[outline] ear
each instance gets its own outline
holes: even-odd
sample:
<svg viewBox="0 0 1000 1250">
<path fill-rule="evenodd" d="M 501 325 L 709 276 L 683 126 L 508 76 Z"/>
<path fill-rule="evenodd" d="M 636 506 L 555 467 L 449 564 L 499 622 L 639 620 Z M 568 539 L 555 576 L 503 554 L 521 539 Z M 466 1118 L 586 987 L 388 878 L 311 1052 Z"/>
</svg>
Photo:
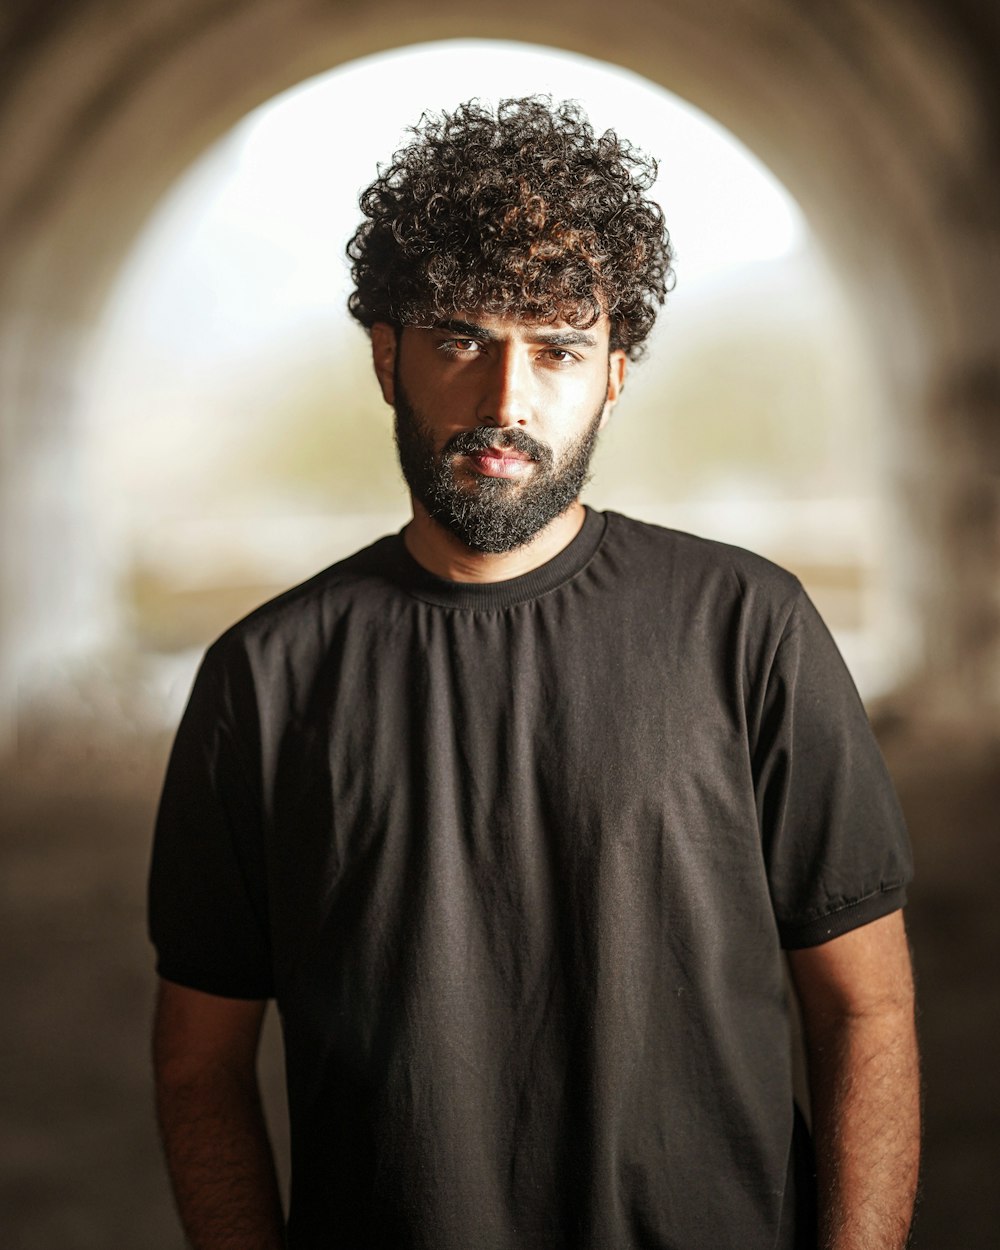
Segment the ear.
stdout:
<svg viewBox="0 0 1000 1250">
<path fill-rule="evenodd" d="M 622 350 L 615 350 L 609 353 L 609 364 L 608 383 L 606 400 L 600 428 L 606 424 L 618 400 L 624 385 L 627 363 L 626 353 Z"/>
<path fill-rule="evenodd" d="M 371 327 L 371 340 L 373 364 L 385 403 L 394 404 L 394 371 L 399 339 L 397 328 L 388 323 L 376 322 Z"/>
</svg>

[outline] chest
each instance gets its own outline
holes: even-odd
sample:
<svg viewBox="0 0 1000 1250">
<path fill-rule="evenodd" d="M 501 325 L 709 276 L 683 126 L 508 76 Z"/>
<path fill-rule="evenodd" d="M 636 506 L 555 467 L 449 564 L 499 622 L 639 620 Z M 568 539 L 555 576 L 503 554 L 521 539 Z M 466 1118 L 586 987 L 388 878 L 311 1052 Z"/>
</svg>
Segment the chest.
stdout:
<svg viewBox="0 0 1000 1250">
<path fill-rule="evenodd" d="M 415 612 L 392 623 L 370 619 L 348 620 L 311 668 L 270 712 L 264 734 L 266 802 L 273 831 L 312 829 L 323 842 L 370 838 L 390 826 L 452 821 L 488 837 L 500 826 L 551 822 L 576 828 L 639 822 L 693 826 L 742 824 L 753 811 L 753 796 L 738 656 L 699 632 L 685 631 L 651 613 L 635 616 L 619 613 L 611 623 L 594 614 L 533 610 L 530 604 L 520 613 Z"/>
</svg>

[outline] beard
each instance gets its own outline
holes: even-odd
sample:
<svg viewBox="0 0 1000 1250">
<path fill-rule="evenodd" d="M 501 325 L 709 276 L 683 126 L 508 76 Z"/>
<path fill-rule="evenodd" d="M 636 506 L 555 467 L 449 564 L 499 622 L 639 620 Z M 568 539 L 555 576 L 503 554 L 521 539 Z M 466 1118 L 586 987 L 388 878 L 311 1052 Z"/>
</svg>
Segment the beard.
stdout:
<svg viewBox="0 0 1000 1250">
<path fill-rule="evenodd" d="M 429 515 L 469 548 L 480 553 L 503 554 L 525 545 L 576 501 L 589 476 L 589 469 L 605 407 L 604 400 L 583 433 L 556 459 L 551 449 L 518 427 L 504 428 L 485 426 L 457 433 L 436 453 L 428 422 L 411 405 L 397 373 L 395 380 L 395 437 L 402 473 L 414 497 L 419 500 Z M 458 481 L 453 464 L 455 457 L 500 447 L 510 448 L 531 457 L 536 463 L 525 482 L 478 475 L 466 485 Z"/>
</svg>

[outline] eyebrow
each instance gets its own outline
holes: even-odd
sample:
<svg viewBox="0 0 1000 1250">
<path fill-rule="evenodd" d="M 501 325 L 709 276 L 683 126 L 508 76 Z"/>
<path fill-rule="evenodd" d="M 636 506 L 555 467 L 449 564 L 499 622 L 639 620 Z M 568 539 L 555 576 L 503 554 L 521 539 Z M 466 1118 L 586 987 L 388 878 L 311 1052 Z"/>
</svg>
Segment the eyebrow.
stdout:
<svg viewBox="0 0 1000 1250">
<path fill-rule="evenodd" d="M 597 347 L 597 338 L 591 334 L 578 330 L 565 331 L 537 332 L 529 338 L 529 342 L 561 347 L 580 346 Z"/>
<path fill-rule="evenodd" d="M 499 336 L 482 326 L 476 324 L 457 319 L 448 319 L 434 323 L 434 329 L 477 339 L 484 342 L 494 342 L 498 340 Z"/>
<path fill-rule="evenodd" d="M 572 329 L 564 331 L 553 331 L 537 330 L 528 336 L 527 341 L 531 344 L 560 347 L 582 346 L 591 347 L 597 346 L 597 338 L 593 335 L 581 330 Z M 485 343 L 500 341 L 501 336 L 483 326 L 458 319 L 448 319 L 435 323 L 434 329 L 470 337 Z"/>
</svg>

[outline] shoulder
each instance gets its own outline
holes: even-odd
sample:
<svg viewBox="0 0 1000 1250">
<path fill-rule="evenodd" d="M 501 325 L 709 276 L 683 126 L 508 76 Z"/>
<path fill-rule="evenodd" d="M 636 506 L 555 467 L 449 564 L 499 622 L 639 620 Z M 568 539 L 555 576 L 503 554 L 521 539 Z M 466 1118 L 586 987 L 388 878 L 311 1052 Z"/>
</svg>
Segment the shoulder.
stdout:
<svg viewBox="0 0 1000 1250">
<path fill-rule="evenodd" d="M 730 604 L 755 611 L 763 611 L 779 620 L 787 620 L 804 594 L 800 581 L 795 575 L 767 558 L 739 546 L 607 512 L 607 546 L 632 580 L 655 588 L 659 592 L 668 591 L 686 603 Z"/>
<path fill-rule="evenodd" d="M 372 602 L 376 611 L 380 601 L 394 594 L 403 545 L 399 535 L 389 535 L 335 563 L 260 605 L 229 627 L 211 644 L 206 654 L 206 666 L 232 668 L 262 655 L 313 649 L 330 635 L 338 620 L 358 606 Z"/>
</svg>

